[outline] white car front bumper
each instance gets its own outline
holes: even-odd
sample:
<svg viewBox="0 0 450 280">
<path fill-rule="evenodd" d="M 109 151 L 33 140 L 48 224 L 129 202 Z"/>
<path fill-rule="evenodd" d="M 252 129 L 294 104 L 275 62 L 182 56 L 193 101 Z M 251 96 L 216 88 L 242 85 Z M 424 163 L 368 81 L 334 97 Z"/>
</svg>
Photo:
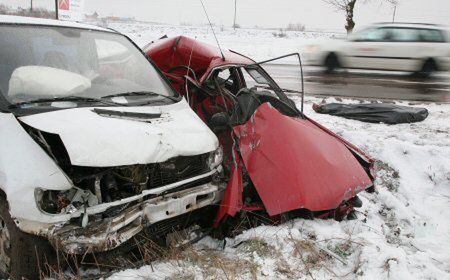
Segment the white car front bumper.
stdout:
<svg viewBox="0 0 450 280">
<path fill-rule="evenodd" d="M 137 203 L 120 211 L 115 216 L 90 223 L 84 228 L 80 225 L 75 223 L 71 223 L 55 229 L 48 237 L 54 247 L 66 253 L 73 254 L 83 254 L 87 252 L 102 252 L 111 250 L 119 246 L 132 238 L 146 227 L 151 227 L 155 224 L 207 206 L 217 204 L 222 198 L 224 188 L 218 186 L 212 183 L 208 183 L 199 186 L 161 196 L 148 199 L 142 202 Z"/>
</svg>

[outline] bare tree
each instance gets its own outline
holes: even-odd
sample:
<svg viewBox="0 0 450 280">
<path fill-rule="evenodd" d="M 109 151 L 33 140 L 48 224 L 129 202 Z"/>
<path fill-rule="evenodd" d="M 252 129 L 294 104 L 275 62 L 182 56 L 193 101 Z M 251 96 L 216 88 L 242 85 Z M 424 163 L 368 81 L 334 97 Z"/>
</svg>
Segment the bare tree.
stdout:
<svg viewBox="0 0 450 280">
<path fill-rule="evenodd" d="M 353 19 L 354 17 L 354 10 L 356 3 L 359 0 L 321 0 L 329 4 L 337 9 L 337 10 L 345 12 L 346 18 L 346 23 L 345 28 L 347 31 L 347 33 L 351 33 L 354 27 L 355 27 L 355 23 Z M 378 0 L 381 1 L 387 2 L 394 5 L 397 4 L 397 0 Z M 360 1 L 367 2 L 371 0 L 369 0 L 362 0 Z"/>
</svg>

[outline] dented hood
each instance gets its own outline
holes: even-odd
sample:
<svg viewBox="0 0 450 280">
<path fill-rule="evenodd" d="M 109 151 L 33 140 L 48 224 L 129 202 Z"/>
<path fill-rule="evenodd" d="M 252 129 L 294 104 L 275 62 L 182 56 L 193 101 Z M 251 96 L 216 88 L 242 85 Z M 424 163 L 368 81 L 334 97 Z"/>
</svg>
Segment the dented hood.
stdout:
<svg viewBox="0 0 450 280">
<path fill-rule="evenodd" d="M 80 166 L 101 167 L 119 166 L 137 164 L 146 164 L 165 161 L 172 157 L 196 155 L 214 151 L 218 146 L 218 139 L 190 108 L 186 102 L 183 100 L 174 104 L 162 106 L 157 106 L 94 108 L 79 108 L 62 110 L 28 116 L 19 118 L 23 122 L 32 127 L 45 132 L 59 135 L 69 155 L 72 165 Z"/>
<path fill-rule="evenodd" d="M 372 185 L 372 181 L 364 169 L 346 145 L 337 138 L 331 135 L 308 119 L 293 118 L 282 114 L 267 103 L 260 106 L 248 122 L 234 128 L 234 132 L 239 138 L 239 147 L 244 164 L 267 211 L 271 216 L 302 208 L 317 211 L 336 209 L 342 202 L 353 197 L 359 192 Z"/>
</svg>

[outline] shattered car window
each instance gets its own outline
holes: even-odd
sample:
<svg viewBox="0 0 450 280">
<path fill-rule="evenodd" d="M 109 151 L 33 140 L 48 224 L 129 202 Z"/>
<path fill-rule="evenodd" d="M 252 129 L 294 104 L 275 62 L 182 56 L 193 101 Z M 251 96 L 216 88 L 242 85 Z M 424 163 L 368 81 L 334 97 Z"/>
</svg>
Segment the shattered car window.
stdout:
<svg viewBox="0 0 450 280">
<path fill-rule="evenodd" d="M 231 78 L 231 74 L 229 69 L 225 69 L 225 70 L 219 72 L 218 77 L 221 81 L 223 83 L 231 83 L 234 81 Z"/>
<path fill-rule="evenodd" d="M 278 89 L 277 85 L 267 79 L 262 72 L 262 69 L 258 68 L 248 67 L 242 67 L 242 71 L 245 82 L 247 87 L 256 90 L 260 94 L 268 95 L 274 97 L 279 98 L 280 91 Z"/>
<path fill-rule="evenodd" d="M 246 68 L 246 71 L 257 83 L 262 84 L 270 84 L 268 80 L 257 70 L 256 69 Z"/>
<path fill-rule="evenodd" d="M 112 33 L 97 31 L 58 27 L 2 26 L 0 30 L 0 91 L 5 99 L 11 104 L 23 103 L 42 99 L 61 98 L 67 97 L 104 98 L 114 101 L 114 95 L 132 92 L 151 92 L 155 95 L 126 96 L 115 100 L 120 103 L 130 103 L 160 96 L 170 96 L 174 94 L 168 85 L 140 51 L 126 37 Z"/>
</svg>

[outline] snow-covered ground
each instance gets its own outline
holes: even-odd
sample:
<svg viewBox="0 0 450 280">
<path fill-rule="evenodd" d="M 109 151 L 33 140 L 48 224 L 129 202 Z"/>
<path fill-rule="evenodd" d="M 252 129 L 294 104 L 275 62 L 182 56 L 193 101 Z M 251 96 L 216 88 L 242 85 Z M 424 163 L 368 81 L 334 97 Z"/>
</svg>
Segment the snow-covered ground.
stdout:
<svg viewBox="0 0 450 280">
<path fill-rule="evenodd" d="M 225 249 L 223 241 L 207 237 L 175 257 L 161 260 L 135 270 L 127 270 L 114 274 L 109 280 L 125 279 L 301 279 L 450 279 L 450 121 L 450 105 L 423 104 L 430 112 L 429 117 L 421 123 L 396 125 L 372 124 L 315 113 L 311 107 L 313 102 L 321 102 L 319 98 L 307 97 L 305 109 L 308 115 L 357 145 L 378 161 L 379 170 L 375 193 L 361 193 L 363 207 L 358 211 L 358 220 L 338 222 L 331 220 L 308 220 L 298 219 L 279 226 L 263 226 L 249 230 L 226 242 Z M 326 102 L 333 102 L 334 98 L 329 98 Z M 348 99 L 343 102 L 356 102 Z"/>
<path fill-rule="evenodd" d="M 310 116 L 361 148 L 378 161 L 379 170 L 375 193 L 361 193 L 363 207 L 358 211 L 358 220 L 338 222 L 331 220 L 294 220 L 279 226 L 263 226 L 249 230 L 226 242 L 207 237 L 184 251 L 140 268 L 116 273 L 110 279 L 341 279 L 450 279 L 450 104 L 420 104 L 431 112 L 429 117 L 421 123 L 396 125 L 371 124 L 315 113 L 310 106 L 322 100 L 314 97 L 306 97 L 305 112 Z M 281 38 L 275 37 L 272 30 L 241 29 L 235 30 L 225 28 L 217 34 L 224 47 L 233 49 L 257 59 L 265 59 L 290 52 L 297 51 L 309 41 L 334 36 L 333 34 L 293 32 L 287 32 L 287 37 Z M 205 27 L 154 25 L 139 23 L 135 24 L 111 24 L 112 27 L 127 34 L 141 46 L 166 34 L 172 36 L 181 34 L 214 43 L 211 32 Z M 328 98 L 326 102 L 333 102 L 334 98 Z M 346 102 L 357 102 L 350 100 L 342 100 Z"/>
<path fill-rule="evenodd" d="M 273 29 L 241 28 L 235 29 L 228 27 L 215 26 L 214 29 L 222 48 L 234 50 L 250 57 L 258 61 L 264 60 L 289 53 L 298 52 L 306 45 L 314 41 L 337 37 L 345 36 L 345 34 L 335 33 L 313 32 L 289 31 L 284 31 Z M 179 26 L 159 24 L 153 24 L 139 22 L 135 23 L 110 23 L 109 27 L 126 34 L 141 47 L 165 35 L 170 37 L 182 35 L 194 38 L 215 45 L 216 43 L 211 30 L 209 26 Z"/>
</svg>

